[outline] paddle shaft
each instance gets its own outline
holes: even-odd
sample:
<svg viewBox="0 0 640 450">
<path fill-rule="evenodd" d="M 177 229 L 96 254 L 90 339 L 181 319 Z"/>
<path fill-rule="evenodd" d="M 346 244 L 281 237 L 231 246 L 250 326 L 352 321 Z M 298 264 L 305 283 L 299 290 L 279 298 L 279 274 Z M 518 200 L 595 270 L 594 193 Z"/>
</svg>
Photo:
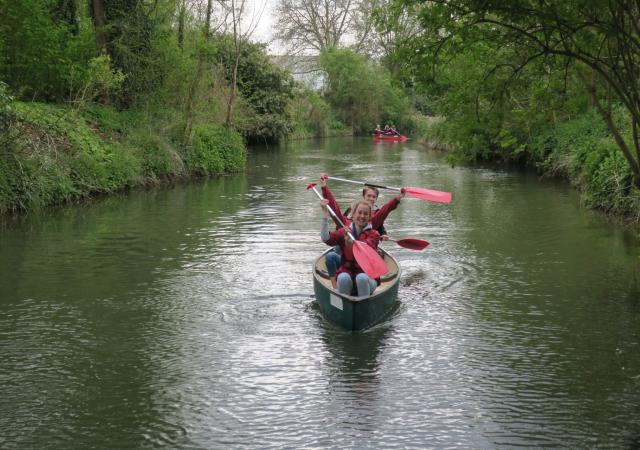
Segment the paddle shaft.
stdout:
<svg viewBox="0 0 640 450">
<path fill-rule="evenodd" d="M 345 179 L 336 177 L 329 176 L 326 178 L 336 181 L 346 182 L 348 183 L 367 186 L 384 189 L 388 189 L 397 191 L 401 191 L 401 188 L 395 187 L 391 187 L 382 185 L 378 185 L 366 182 L 362 182 Z"/>
<path fill-rule="evenodd" d="M 366 182 L 362 182 L 333 177 L 327 177 L 328 179 L 377 188 L 393 190 L 402 192 L 405 195 L 423 200 L 441 203 L 451 203 L 451 193 L 438 191 L 430 189 L 411 187 L 406 187 L 400 188 L 374 184 Z"/>
</svg>

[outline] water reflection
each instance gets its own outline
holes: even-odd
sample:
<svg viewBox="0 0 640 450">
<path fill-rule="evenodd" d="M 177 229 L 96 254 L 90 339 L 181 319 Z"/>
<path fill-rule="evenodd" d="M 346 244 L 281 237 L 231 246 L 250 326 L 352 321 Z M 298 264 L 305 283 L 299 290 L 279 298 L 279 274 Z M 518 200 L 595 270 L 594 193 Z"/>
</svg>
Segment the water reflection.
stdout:
<svg viewBox="0 0 640 450">
<path fill-rule="evenodd" d="M 329 322 L 323 321 L 320 329 L 325 361 L 327 381 L 329 386 L 330 404 L 327 409 L 332 412 L 331 422 L 350 437 L 343 436 L 345 444 L 361 433 L 369 436 L 376 431 L 385 420 L 380 404 L 383 400 L 380 395 L 381 389 L 380 358 L 385 348 L 387 339 L 393 332 L 393 324 L 388 321 L 362 332 L 349 332 L 339 329 Z"/>
</svg>

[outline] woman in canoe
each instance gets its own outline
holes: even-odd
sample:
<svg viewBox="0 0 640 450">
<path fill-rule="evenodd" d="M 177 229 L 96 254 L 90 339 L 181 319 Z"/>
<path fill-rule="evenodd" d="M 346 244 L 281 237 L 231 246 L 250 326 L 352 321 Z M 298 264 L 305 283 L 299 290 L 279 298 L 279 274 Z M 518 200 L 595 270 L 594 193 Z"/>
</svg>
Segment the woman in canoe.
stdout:
<svg viewBox="0 0 640 450">
<path fill-rule="evenodd" d="M 379 234 L 381 240 L 388 240 L 389 238 L 384 227 L 384 221 L 391 211 L 393 211 L 399 204 L 404 195 L 404 192 L 397 195 L 380 208 L 377 207 L 376 203 L 379 193 L 377 188 L 369 186 L 365 186 L 362 191 L 363 200 L 370 204 L 372 209 L 372 215 L 371 220 L 372 226 Z M 327 185 L 327 174 L 323 173 L 320 176 L 321 185 L 323 197 L 329 201 L 328 205 L 331 207 L 341 221 L 346 225 L 351 224 L 351 215 L 344 216 L 337 202 Z M 337 286 L 336 277 L 337 270 L 341 263 L 341 253 L 339 247 L 333 252 L 329 252 L 326 257 L 326 264 L 329 277 L 334 288 Z M 334 219 L 337 227 L 341 224 Z"/>
<path fill-rule="evenodd" d="M 337 270 L 337 289 L 341 294 L 351 295 L 353 287 L 355 282 L 358 297 L 370 296 L 380 282 L 369 277 L 358 264 L 353 253 L 353 243 L 347 233 L 348 229 L 356 240 L 364 242 L 377 251 L 380 234 L 371 225 L 371 206 L 368 202 L 361 200 L 355 203 L 351 224 L 332 232 L 329 231 L 328 220 L 329 214 L 327 207 L 330 201 L 325 198 L 320 201 L 324 214 L 321 225 L 321 238 L 329 246 L 339 246 L 342 254 L 342 264 Z"/>
</svg>

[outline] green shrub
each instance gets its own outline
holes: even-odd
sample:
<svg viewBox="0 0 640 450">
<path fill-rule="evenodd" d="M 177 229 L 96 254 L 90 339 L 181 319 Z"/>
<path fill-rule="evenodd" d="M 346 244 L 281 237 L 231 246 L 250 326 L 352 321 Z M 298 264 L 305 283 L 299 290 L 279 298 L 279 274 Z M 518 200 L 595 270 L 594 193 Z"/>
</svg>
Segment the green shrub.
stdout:
<svg viewBox="0 0 640 450">
<path fill-rule="evenodd" d="M 330 118 L 330 107 L 318 93 L 310 89 L 302 88 L 296 94 L 294 98 L 289 105 L 289 113 L 293 119 L 294 127 L 291 138 L 319 137 L 323 137 L 327 135 L 328 125 Z"/>
<path fill-rule="evenodd" d="M 141 175 L 150 182 L 155 182 L 166 179 L 170 179 L 184 176 L 186 169 L 184 163 L 178 153 L 163 139 L 147 130 L 140 130 L 130 137 L 129 144 L 133 150 L 137 153 L 141 163 Z"/>
<path fill-rule="evenodd" d="M 221 125 L 198 125 L 193 127 L 193 135 L 185 153 L 185 161 L 188 168 L 197 174 L 205 175 L 239 171 L 243 168 L 246 160 L 246 151 L 241 136 L 234 130 Z"/>
<path fill-rule="evenodd" d="M 591 155 L 596 149 L 602 146 L 602 139 L 608 137 L 609 133 L 605 124 L 594 109 L 574 119 L 561 123 L 557 126 L 540 131 L 529 145 L 530 158 L 540 171 L 557 173 L 574 180 L 584 170 L 585 165 L 593 166 L 598 158 L 597 154 Z"/>
<path fill-rule="evenodd" d="M 71 72 L 69 82 L 71 86 L 72 96 L 71 101 L 77 108 L 81 109 L 87 106 L 91 102 L 99 97 L 105 97 L 112 93 L 117 92 L 121 87 L 125 79 L 125 76 L 120 69 L 116 69 L 112 67 L 111 59 L 108 55 L 104 54 L 92 58 L 88 61 L 87 65 L 78 70 Z"/>
<path fill-rule="evenodd" d="M 613 140 L 604 142 L 587 157 L 583 172 L 585 193 L 584 197 L 588 206 L 619 214 L 626 214 L 631 212 L 632 201 L 631 194 L 633 183 L 633 176 L 630 168 L 624 156 Z"/>
</svg>

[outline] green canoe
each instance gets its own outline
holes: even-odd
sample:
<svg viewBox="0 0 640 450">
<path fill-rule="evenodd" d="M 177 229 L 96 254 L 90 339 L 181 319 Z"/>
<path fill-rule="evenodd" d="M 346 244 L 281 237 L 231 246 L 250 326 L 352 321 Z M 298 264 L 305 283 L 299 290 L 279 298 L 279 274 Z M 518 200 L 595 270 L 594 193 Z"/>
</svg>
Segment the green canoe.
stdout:
<svg viewBox="0 0 640 450">
<path fill-rule="evenodd" d="M 313 271 L 313 277 L 315 296 L 321 311 L 327 319 L 348 330 L 362 330 L 380 322 L 394 306 L 397 298 L 400 268 L 396 260 L 387 251 L 381 250 L 385 262 L 389 270 L 381 279 L 381 283 L 370 297 L 358 297 L 342 294 L 332 288 L 326 268 L 325 255 L 333 249 L 328 249 L 314 262 Z"/>
</svg>

